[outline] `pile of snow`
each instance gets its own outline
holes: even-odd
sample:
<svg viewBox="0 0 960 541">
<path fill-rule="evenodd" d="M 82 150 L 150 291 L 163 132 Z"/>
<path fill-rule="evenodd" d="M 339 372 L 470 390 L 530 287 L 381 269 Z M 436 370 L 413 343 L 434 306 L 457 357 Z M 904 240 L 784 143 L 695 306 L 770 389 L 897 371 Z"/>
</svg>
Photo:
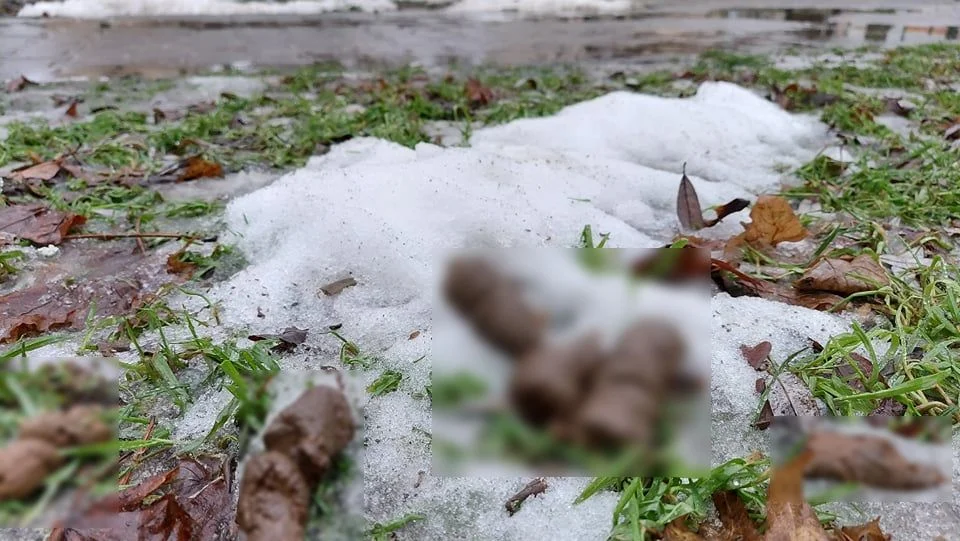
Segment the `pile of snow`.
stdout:
<svg viewBox="0 0 960 541">
<path fill-rule="evenodd" d="M 328 325 L 342 324 L 341 333 L 383 361 L 375 370 L 360 373 L 366 385 L 389 367 L 405 374 L 399 391 L 366 400 L 363 463 L 367 517 L 381 522 L 415 511 L 428 517 L 401 532 L 406 539 L 543 539 L 603 541 L 608 533 L 616 494 L 601 494 L 576 507 L 572 503 L 588 480 L 579 478 L 549 480 L 550 488 L 543 496 L 529 500 L 515 517 L 507 518 L 503 503 L 526 483 L 524 478 L 448 478 L 429 475 L 431 414 L 423 393 L 430 376 L 430 354 L 431 332 L 431 289 L 437 276 L 437 256 L 455 248 L 486 246 L 572 246 L 585 225 L 611 236 L 610 247 L 658 247 L 678 232 L 675 201 L 683 161 L 705 206 L 779 189 L 778 164 L 796 165 L 812 158 L 825 142 L 826 127 L 811 118 L 791 115 L 744 89 L 724 83 L 705 83 L 694 98 L 679 100 L 617 92 L 567 109 L 552 118 L 519 121 L 474 133 L 471 148 L 444 148 L 424 143 L 413 149 L 371 138 L 350 140 L 269 186 L 234 201 L 227 209 L 228 228 L 252 265 L 210 293 L 222 305 L 221 320 L 230 328 L 271 333 L 290 325 L 321 331 Z M 797 342 L 810 330 L 785 331 L 803 321 L 818 328 L 836 317 L 781 305 L 754 299 L 739 309 L 738 299 L 720 299 L 723 312 L 763 307 L 784 317 L 747 321 L 723 352 L 734 351 L 739 343 L 790 335 Z M 309 341 L 313 353 L 286 360 L 286 370 L 336 364 L 337 341 L 314 333 Z M 756 375 L 745 372 L 746 380 L 731 381 L 727 408 L 747 417 L 756 403 L 746 401 Z M 359 284 L 331 298 L 317 294 L 321 287 L 350 273 Z M 737 234 L 743 213 L 729 218 L 714 234 Z M 712 372 L 727 370 L 728 359 L 714 355 Z M 714 339 L 726 340 L 723 332 L 715 329 Z"/>
</svg>

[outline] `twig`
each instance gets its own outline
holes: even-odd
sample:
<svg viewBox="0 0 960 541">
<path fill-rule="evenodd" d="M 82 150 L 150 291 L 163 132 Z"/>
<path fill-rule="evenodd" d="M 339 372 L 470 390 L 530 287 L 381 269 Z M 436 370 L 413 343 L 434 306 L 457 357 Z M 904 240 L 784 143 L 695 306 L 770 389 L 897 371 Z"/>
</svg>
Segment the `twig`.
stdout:
<svg viewBox="0 0 960 541">
<path fill-rule="evenodd" d="M 515 514 L 519 510 L 526 499 L 532 496 L 543 493 L 548 487 L 546 481 L 542 478 L 537 478 L 530 482 L 522 489 L 508 500 L 505 505 L 506 509 L 511 516 Z"/>
<path fill-rule="evenodd" d="M 139 249 L 142 255 L 146 254 L 144 243 L 142 237 L 137 237 L 136 241 Z M 136 222 L 135 227 L 135 231 L 138 235 L 142 234 L 141 231 L 141 226 L 142 216 L 138 216 Z"/>
<path fill-rule="evenodd" d="M 124 238 L 133 238 L 137 239 L 152 238 L 166 238 L 185 239 L 193 241 L 199 239 L 189 234 L 173 233 L 140 233 L 134 232 L 132 233 L 114 233 L 92 234 L 74 234 L 62 236 L 63 240 L 90 239 L 108 240 Z"/>
</svg>

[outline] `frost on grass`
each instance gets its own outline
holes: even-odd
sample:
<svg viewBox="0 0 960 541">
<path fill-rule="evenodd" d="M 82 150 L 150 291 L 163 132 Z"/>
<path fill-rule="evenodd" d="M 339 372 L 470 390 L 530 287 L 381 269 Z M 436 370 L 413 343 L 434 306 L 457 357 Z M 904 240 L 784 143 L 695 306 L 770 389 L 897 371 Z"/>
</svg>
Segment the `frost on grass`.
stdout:
<svg viewBox="0 0 960 541">
<path fill-rule="evenodd" d="M 508 519 L 503 504 L 529 480 L 520 477 L 471 479 L 430 477 L 430 404 L 425 395 L 431 364 L 428 355 L 431 339 L 431 286 L 438 278 L 437 255 L 462 247 L 575 246 L 585 225 L 610 236 L 609 247 L 660 247 L 678 232 L 675 197 L 684 160 L 704 206 L 779 188 L 780 176 L 772 171 L 777 163 L 799 164 L 812 158 L 822 145 L 826 129 L 814 121 L 789 115 L 747 91 L 731 85 L 708 83 L 689 101 L 617 93 L 568 108 L 550 119 L 522 121 L 476 132 L 472 148 L 443 148 L 423 143 L 412 149 L 370 138 L 351 140 L 267 187 L 234 201 L 227 209 L 228 228 L 252 265 L 210 293 L 221 305 L 224 324 L 259 334 L 290 326 L 320 330 L 333 325 L 376 362 L 360 376 L 368 386 L 387 369 L 404 376 L 395 390 L 366 398 L 363 466 L 367 517 L 381 523 L 413 512 L 427 516 L 403 529 L 410 538 L 549 539 L 605 539 L 616 494 L 600 494 L 575 507 L 573 503 L 588 479 L 548 479 L 549 490 L 527 501 L 516 515 Z M 320 288 L 349 274 L 358 284 L 329 297 Z M 326 346 L 313 365 L 338 364 L 334 350 Z M 752 392 L 752 377 L 731 383 L 731 393 Z M 798 330 L 789 342 L 779 342 L 775 353 L 786 351 L 803 338 Z M 749 411 L 745 398 L 727 398 L 720 403 L 736 404 L 735 412 Z M 756 333 L 776 328 L 753 324 Z M 796 324 L 782 319 L 783 329 Z"/>
</svg>

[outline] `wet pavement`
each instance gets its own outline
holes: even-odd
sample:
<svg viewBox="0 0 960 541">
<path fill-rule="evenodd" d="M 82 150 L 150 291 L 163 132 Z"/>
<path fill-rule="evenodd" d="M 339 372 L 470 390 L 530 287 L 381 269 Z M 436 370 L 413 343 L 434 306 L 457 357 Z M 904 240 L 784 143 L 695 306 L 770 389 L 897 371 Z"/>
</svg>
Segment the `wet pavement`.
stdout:
<svg viewBox="0 0 960 541">
<path fill-rule="evenodd" d="M 806 51 L 865 45 L 890 46 L 959 39 L 960 0 L 901 0 L 846 2 L 844 10 L 831 7 L 831 3 L 808 1 L 701 0 L 683 3 L 662 0 L 648 3 L 631 14 L 614 18 L 534 19 L 501 13 L 478 16 L 455 15 L 435 10 L 405 10 L 384 14 L 343 13 L 308 16 L 188 17 L 152 19 L 120 18 L 102 21 L 0 18 L 0 79 L 6 80 L 22 74 L 40 81 L 67 77 L 136 74 L 150 76 L 168 76 L 208 70 L 216 66 L 288 67 L 335 60 L 352 67 L 417 63 L 431 66 L 491 64 L 508 65 L 575 63 L 622 67 L 673 62 L 679 57 L 718 47 L 747 52 L 770 52 L 788 49 Z"/>
</svg>

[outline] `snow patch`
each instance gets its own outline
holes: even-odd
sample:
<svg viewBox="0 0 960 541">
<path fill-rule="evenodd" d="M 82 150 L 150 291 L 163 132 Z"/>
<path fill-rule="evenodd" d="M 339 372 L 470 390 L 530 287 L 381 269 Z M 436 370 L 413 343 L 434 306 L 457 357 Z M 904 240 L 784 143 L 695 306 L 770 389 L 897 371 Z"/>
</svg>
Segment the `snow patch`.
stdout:
<svg viewBox="0 0 960 541">
<path fill-rule="evenodd" d="M 39 2 L 22 7 L 18 17 L 41 17 L 45 15 L 61 17 L 93 19 L 122 16 L 235 15 L 280 14 L 307 14 L 337 11 L 360 10 L 373 12 L 395 10 L 396 6 L 391 0 L 299 0 L 287 2 L 273 2 L 257 1 L 245 2 L 226 0 L 67 0 L 63 2 Z"/>
</svg>

